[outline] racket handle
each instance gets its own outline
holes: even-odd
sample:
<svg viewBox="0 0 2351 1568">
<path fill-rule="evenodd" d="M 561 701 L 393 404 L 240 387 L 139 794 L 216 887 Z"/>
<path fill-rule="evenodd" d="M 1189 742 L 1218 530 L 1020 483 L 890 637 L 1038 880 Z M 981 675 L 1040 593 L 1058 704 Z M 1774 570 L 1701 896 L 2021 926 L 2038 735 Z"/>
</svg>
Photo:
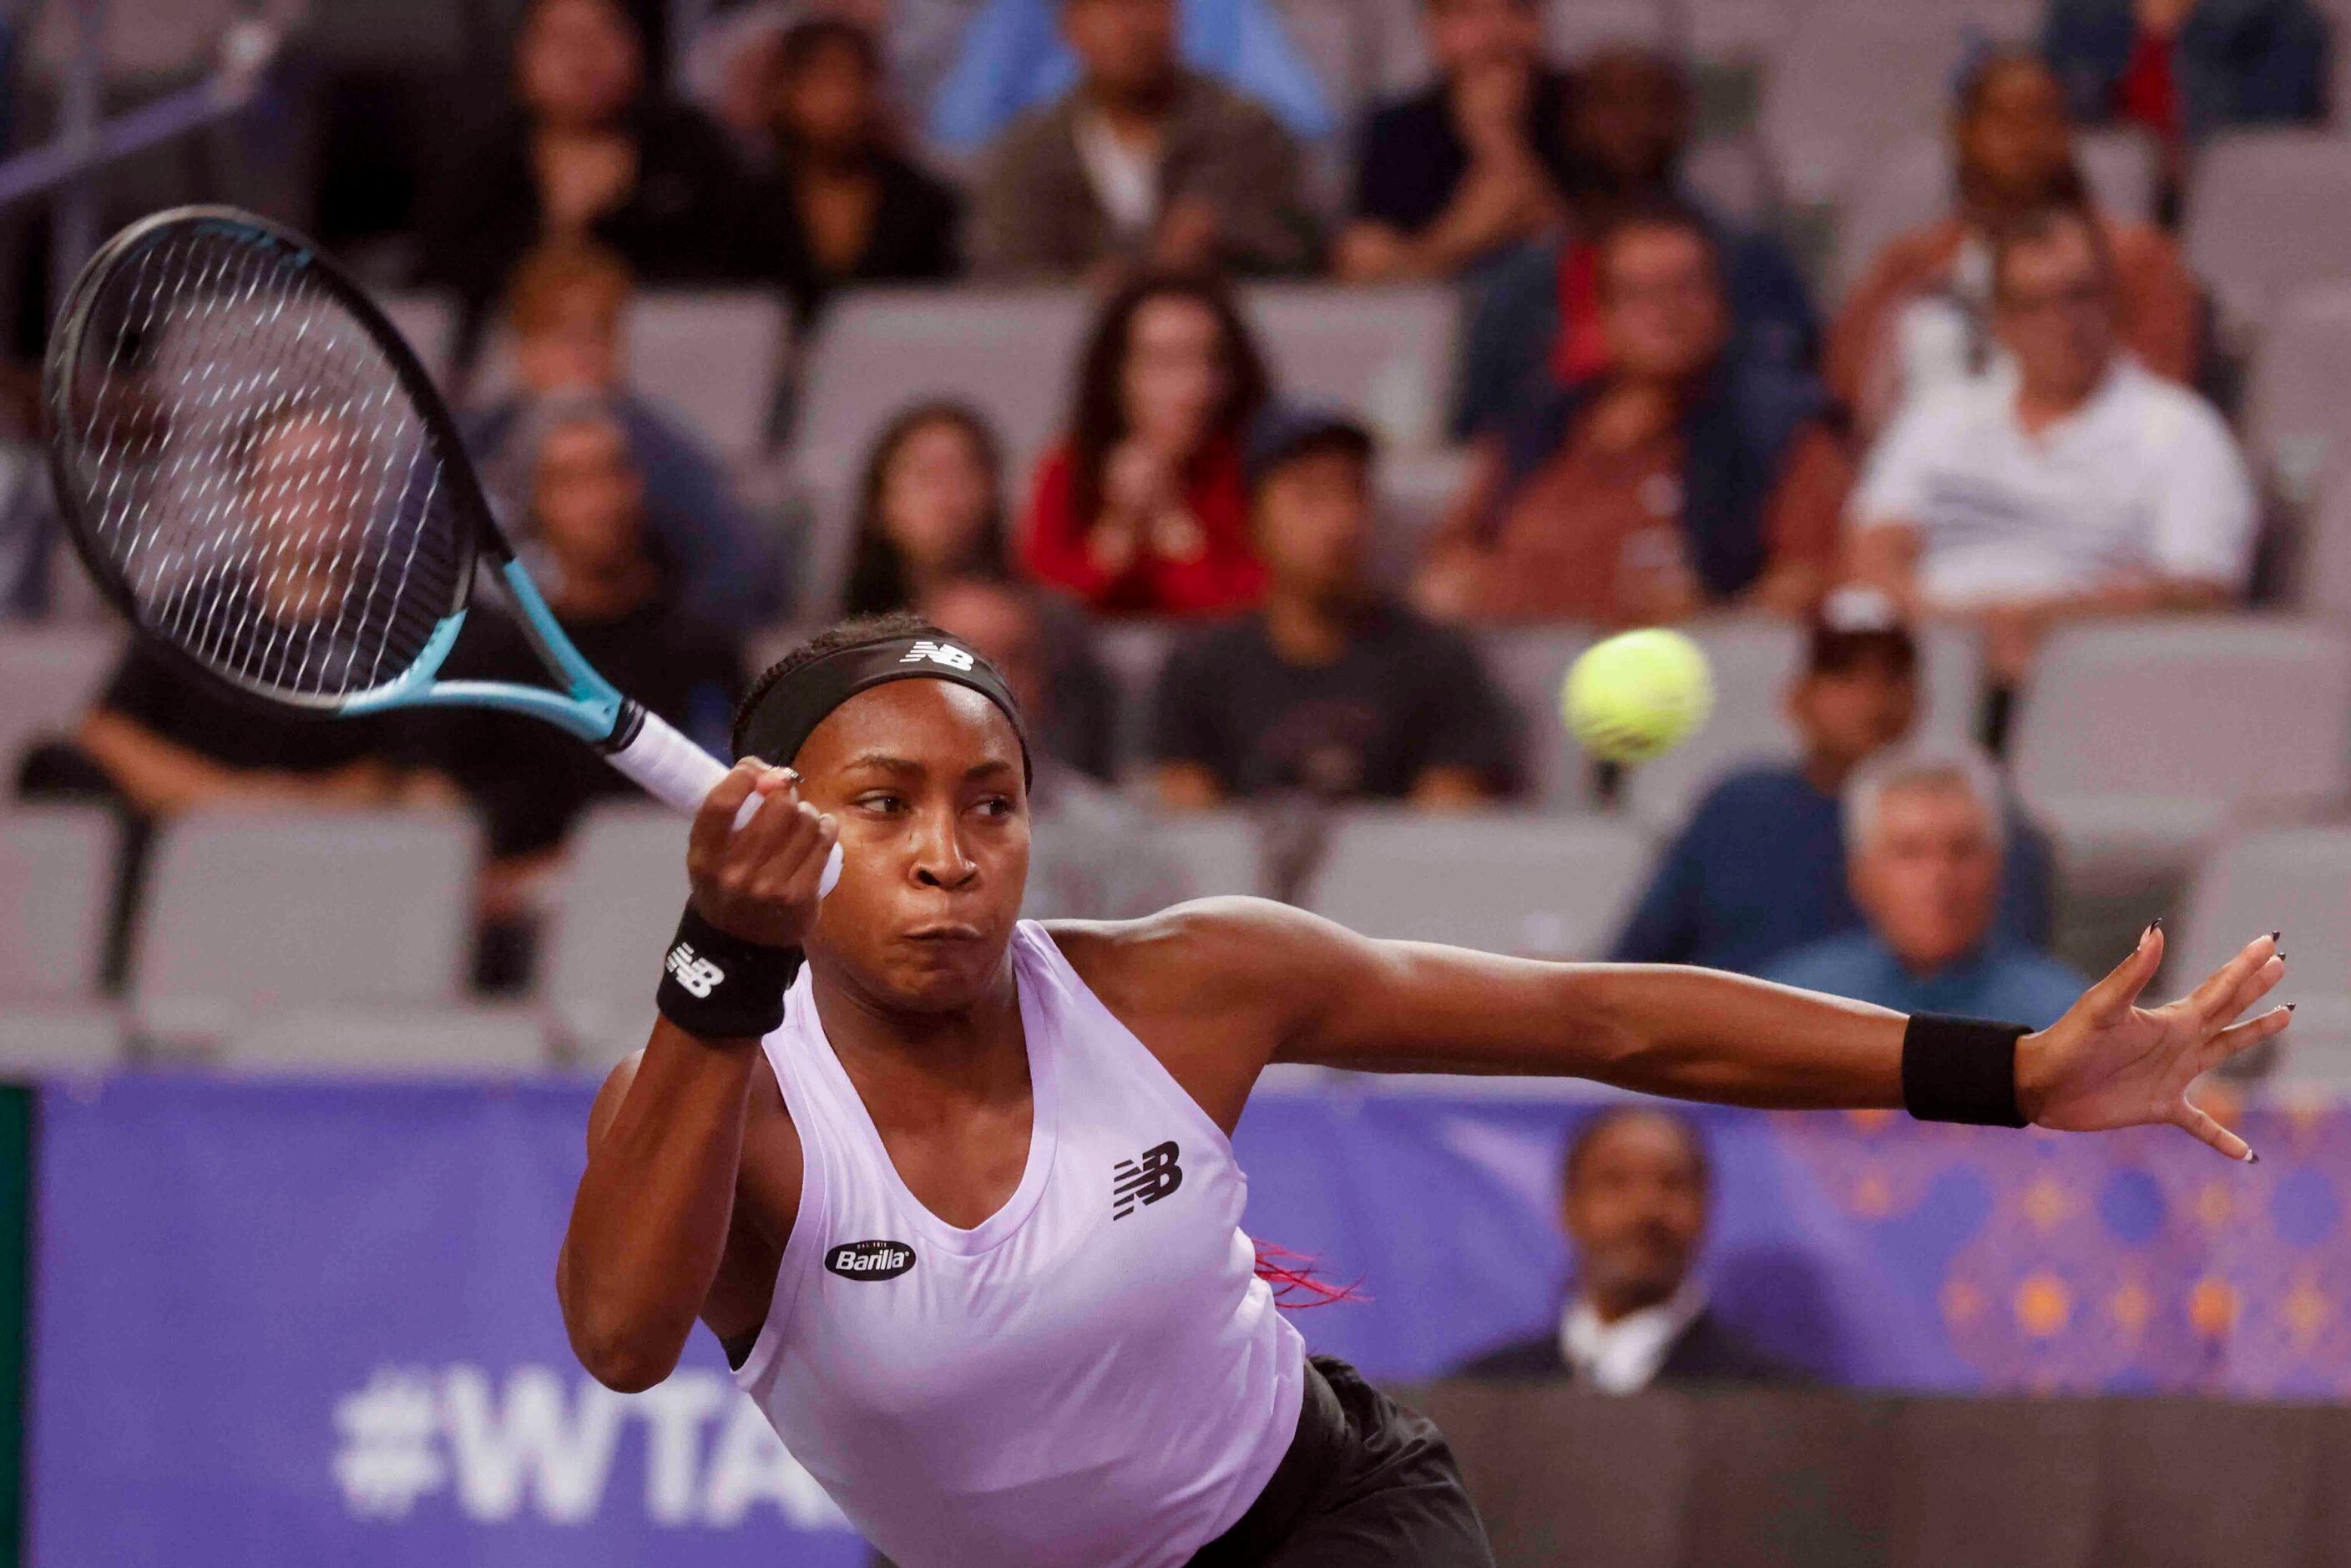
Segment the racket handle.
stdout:
<svg viewBox="0 0 2351 1568">
<path fill-rule="evenodd" d="M 645 709 L 636 733 L 624 746 L 607 754 L 607 761 L 649 794 L 682 814 L 692 816 L 729 769 L 658 716 Z M 830 894 L 842 874 L 843 856 L 840 843 L 834 842 L 820 881 L 819 898 Z M 762 797 L 755 794 L 745 800 L 733 825 L 738 831 L 758 810 Z"/>
</svg>

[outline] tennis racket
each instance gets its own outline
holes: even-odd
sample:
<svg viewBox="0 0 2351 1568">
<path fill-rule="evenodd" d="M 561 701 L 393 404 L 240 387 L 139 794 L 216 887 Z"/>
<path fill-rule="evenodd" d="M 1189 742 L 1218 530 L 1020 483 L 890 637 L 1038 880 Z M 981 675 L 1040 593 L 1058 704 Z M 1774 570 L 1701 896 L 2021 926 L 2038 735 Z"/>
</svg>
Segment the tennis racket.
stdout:
<svg viewBox="0 0 2351 1568">
<path fill-rule="evenodd" d="M 144 636 L 183 666 L 251 701 L 325 718 L 455 705 L 517 713 L 554 726 L 590 745 L 652 796 L 690 815 L 726 773 L 726 766 L 606 681 L 575 649 L 497 526 L 449 413 L 413 353 L 363 290 L 307 238 L 240 210 L 205 205 L 157 213 L 116 235 L 79 273 L 53 334 L 43 378 L 55 487 L 74 543 L 102 591 Z M 557 688 L 439 679 L 485 567 L 497 578 Z M 838 877 L 838 847 L 822 885 Z"/>
</svg>

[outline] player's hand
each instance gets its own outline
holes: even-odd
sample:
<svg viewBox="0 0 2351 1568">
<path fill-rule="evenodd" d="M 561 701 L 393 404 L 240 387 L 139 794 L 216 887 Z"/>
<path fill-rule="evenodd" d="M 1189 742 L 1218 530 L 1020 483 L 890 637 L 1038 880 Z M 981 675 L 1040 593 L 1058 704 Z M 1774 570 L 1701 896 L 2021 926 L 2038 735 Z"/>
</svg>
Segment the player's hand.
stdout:
<svg viewBox="0 0 2351 1568">
<path fill-rule="evenodd" d="M 834 819 L 799 799 L 797 773 L 749 758 L 738 763 L 711 792 L 695 815 L 689 841 L 688 869 L 695 908 L 714 926 L 742 940 L 772 946 L 799 946 L 817 921 L 821 874 L 839 831 Z M 735 824 L 745 802 L 756 794 L 761 797 L 759 808 L 738 831 Z"/>
<path fill-rule="evenodd" d="M 2168 1123 L 2182 1127 L 2231 1158 L 2249 1162 L 2255 1156 L 2244 1141 L 2188 1099 L 2187 1089 L 2202 1073 L 2284 1030 L 2291 1009 L 2279 1007 L 2241 1023 L 2234 1021 L 2275 986 L 2285 969 L 2274 934 L 2261 936 L 2188 996 L 2151 1010 L 2136 1004 L 2161 962 L 2166 943 L 2160 926 L 2149 926 L 2133 954 L 2088 992 L 2051 1029 L 2019 1041 L 2017 1071 L 2020 1107 L 2031 1122 L 2065 1131 L 2094 1131 Z"/>
</svg>

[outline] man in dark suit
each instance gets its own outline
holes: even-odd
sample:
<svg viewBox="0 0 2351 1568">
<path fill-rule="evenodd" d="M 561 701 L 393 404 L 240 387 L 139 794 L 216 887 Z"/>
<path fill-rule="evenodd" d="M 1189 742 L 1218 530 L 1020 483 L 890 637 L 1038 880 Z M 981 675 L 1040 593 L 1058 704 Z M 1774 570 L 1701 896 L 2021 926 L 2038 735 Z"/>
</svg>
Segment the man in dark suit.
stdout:
<svg viewBox="0 0 2351 1568">
<path fill-rule="evenodd" d="M 1674 1111 L 1641 1103 L 1604 1110 L 1587 1121 L 1573 1139 L 1562 1166 L 1562 1219 L 1579 1257 L 1575 1288 L 1557 1322 L 1544 1333 L 1485 1353 L 1458 1370 L 1457 1376 L 1496 1381 L 1570 1379 L 1610 1394 L 1633 1394 L 1653 1384 L 1803 1382 L 1803 1375 L 1769 1356 L 1731 1332 L 1709 1310 L 1704 1287 L 1690 1272 L 1705 1228 L 1710 1193 L 1710 1164 L 1697 1124 Z"/>
</svg>

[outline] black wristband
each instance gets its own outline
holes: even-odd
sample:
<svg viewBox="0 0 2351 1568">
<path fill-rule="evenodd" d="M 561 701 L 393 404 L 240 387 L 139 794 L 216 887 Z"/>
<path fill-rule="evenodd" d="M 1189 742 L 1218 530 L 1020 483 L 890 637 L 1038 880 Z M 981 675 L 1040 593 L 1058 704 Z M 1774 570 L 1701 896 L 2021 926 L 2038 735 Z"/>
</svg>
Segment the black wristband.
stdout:
<svg viewBox="0 0 2351 1568">
<path fill-rule="evenodd" d="M 1904 1040 L 1901 1071 L 1904 1103 L 1909 1114 L 1917 1120 L 2015 1127 L 2027 1125 L 2015 1092 L 2016 1042 L 2030 1030 L 2025 1026 L 1921 1013 L 1909 1018 Z"/>
<path fill-rule="evenodd" d="M 745 941 L 714 927 L 689 902 L 666 956 L 656 1002 L 662 1016 L 687 1033 L 705 1040 L 759 1039 L 773 1031 L 783 1020 L 786 995 L 804 959 L 799 947 L 775 947 Z"/>
</svg>

